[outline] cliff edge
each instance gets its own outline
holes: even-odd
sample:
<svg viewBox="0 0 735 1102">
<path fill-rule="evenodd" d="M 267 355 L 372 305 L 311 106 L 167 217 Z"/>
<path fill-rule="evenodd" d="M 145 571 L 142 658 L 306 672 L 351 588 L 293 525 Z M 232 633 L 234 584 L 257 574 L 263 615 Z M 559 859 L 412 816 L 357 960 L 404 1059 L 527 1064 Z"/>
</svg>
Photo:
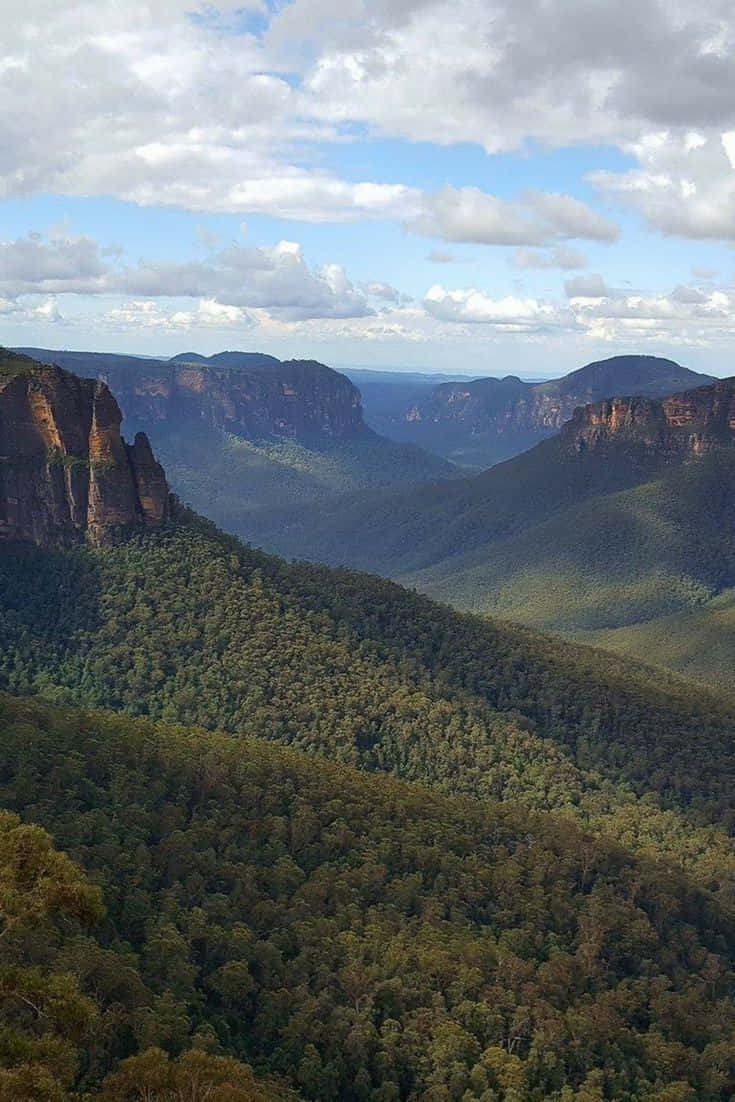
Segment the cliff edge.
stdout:
<svg viewBox="0 0 735 1102">
<path fill-rule="evenodd" d="M 121 412 L 105 382 L 77 377 L 53 365 L 42 365 L 29 358 L 0 350 L 0 538 L 28 541 L 41 545 L 75 542 L 106 543 L 120 530 L 161 526 L 169 515 L 169 493 L 164 471 L 156 461 L 144 433 L 138 433 L 130 446 L 120 434 Z"/>
</svg>

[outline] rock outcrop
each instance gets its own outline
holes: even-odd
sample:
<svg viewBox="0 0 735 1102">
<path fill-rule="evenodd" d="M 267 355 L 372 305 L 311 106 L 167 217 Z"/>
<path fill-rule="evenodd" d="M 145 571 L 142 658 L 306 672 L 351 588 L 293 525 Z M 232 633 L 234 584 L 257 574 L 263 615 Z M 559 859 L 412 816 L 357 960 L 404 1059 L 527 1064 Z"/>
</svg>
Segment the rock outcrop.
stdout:
<svg viewBox="0 0 735 1102">
<path fill-rule="evenodd" d="M 301 441 L 329 438 L 336 440 L 355 439 L 369 432 L 363 421 L 359 391 L 346 377 L 315 361 L 295 361 L 251 367 L 219 366 L 206 362 L 161 364 L 139 361 L 136 368 L 103 368 L 101 373 L 118 397 L 127 422 L 154 427 L 155 423 L 197 421 L 211 427 L 249 439 L 290 438 Z"/>
<path fill-rule="evenodd" d="M 363 420 L 360 392 L 346 376 L 314 360 L 282 361 L 262 353 L 224 352 L 207 357 L 194 353 L 182 353 L 167 361 L 104 353 L 22 348 L 17 350 L 41 361 L 57 363 L 63 369 L 105 380 L 121 405 L 126 427 L 144 428 L 153 434 L 156 425 L 190 425 L 195 422 L 252 440 L 292 438 L 297 441 L 353 440 L 374 435 Z"/>
<path fill-rule="evenodd" d="M 735 440 L 735 378 L 730 378 L 659 400 L 637 397 L 617 398 L 578 408 L 560 434 L 566 451 L 579 453 L 624 447 L 663 458 L 677 459 L 704 454 Z"/>
<path fill-rule="evenodd" d="M 669 360 L 650 356 L 619 356 L 592 363 L 560 379 L 538 384 L 527 383 L 515 376 L 479 379 L 466 383 L 447 383 L 438 385 L 418 404 L 406 411 L 405 422 L 441 425 L 462 428 L 469 436 L 491 432 L 498 434 L 536 434 L 540 438 L 557 432 L 579 406 L 618 394 L 639 395 L 657 398 L 713 379 L 695 373 Z"/>
<path fill-rule="evenodd" d="M 0 355 L 0 538 L 28 541 L 41 545 L 76 542 L 105 543 L 121 530 L 161 526 L 168 516 L 169 493 L 163 469 L 155 461 L 145 434 L 138 434 L 133 444 L 128 446 L 120 434 L 121 412 L 105 382 L 77 377 L 55 366 L 38 364 L 24 357 Z"/>
</svg>

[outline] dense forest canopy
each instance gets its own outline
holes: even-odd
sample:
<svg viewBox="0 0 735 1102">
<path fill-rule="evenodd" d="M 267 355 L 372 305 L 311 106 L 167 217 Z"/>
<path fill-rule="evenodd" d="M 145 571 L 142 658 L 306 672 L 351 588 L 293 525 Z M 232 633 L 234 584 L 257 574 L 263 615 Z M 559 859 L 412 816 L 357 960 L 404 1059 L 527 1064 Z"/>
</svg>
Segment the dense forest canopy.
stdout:
<svg viewBox="0 0 735 1102">
<path fill-rule="evenodd" d="M 57 1020 L 18 1020 L 18 1004 L 7 997 L 0 1007 L 0 1038 L 13 1098 L 61 1098 L 72 1084 L 108 1102 L 168 1102 L 167 1090 L 199 1080 L 221 1086 L 221 1102 L 257 1102 L 286 1098 L 284 1082 L 315 1100 L 437 1102 L 600 1102 L 604 1099 L 721 1102 L 735 1090 L 735 932 L 731 913 L 666 860 L 633 857 L 625 848 L 582 831 L 568 818 L 529 812 L 521 806 L 454 798 L 264 743 L 0 696 L 4 744 L 0 782 L 1 802 L 46 827 L 102 893 L 107 914 L 101 916 L 97 892 L 60 856 L 69 886 L 63 905 L 95 923 L 22 931 L 29 968 L 39 968 L 77 1006 L 74 1035 L 65 1033 L 61 1049 L 51 1043 Z M 23 1092 L 30 1066 L 60 1083 L 58 1094 Z M 18 968 L 17 942 L 0 941 L 2 976 Z M 0 852 L 0 900 L 5 904 L 10 853 Z M 19 827 L 47 854 L 53 854 L 40 828 Z M 21 1024 L 30 1040 L 8 1053 L 9 1037 Z"/>
<path fill-rule="evenodd" d="M 729 831 L 733 809 L 733 706 L 721 697 L 598 652 L 456 613 L 380 578 L 287 563 L 252 550 L 185 512 L 170 529 L 103 549 L 40 550 L 7 547 L 0 558 L 2 685 L 16 693 L 40 692 L 56 700 L 119 709 L 160 719 L 259 735 L 373 770 L 382 770 L 472 796 L 519 800 L 538 809 L 558 809 L 632 837 L 699 864 L 706 880 L 712 851 L 730 845 L 724 833 L 712 842 L 710 823 Z M 719 889 L 731 892 L 729 875 Z"/>
</svg>

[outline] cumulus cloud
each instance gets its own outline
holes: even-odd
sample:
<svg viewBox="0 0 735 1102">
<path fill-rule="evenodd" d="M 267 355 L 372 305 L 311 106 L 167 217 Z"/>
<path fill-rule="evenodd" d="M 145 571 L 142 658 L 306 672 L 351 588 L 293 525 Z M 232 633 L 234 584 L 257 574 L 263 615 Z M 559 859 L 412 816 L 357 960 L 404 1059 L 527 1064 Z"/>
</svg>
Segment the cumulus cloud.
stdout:
<svg viewBox="0 0 735 1102">
<path fill-rule="evenodd" d="M 701 304 L 707 302 L 707 296 L 701 291 L 694 287 L 679 285 L 671 292 L 671 297 L 674 301 L 685 304 Z"/>
<path fill-rule="evenodd" d="M 641 132 L 670 119 L 681 72 L 686 74 L 687 120 L 709 125 L 732 114 L 725 78 L 731 65 L 732 18 L 718 0 L 704 0 L 694 16 L 653 0 L 642 0 L 624 19 L 601 0 L 522 0 L 413 0 L 397 3 L 346 0 L 336 21 L 327 0 L 296 0 L 271 12 L 254 4 L 270 27 L 263 36 L 246 31 L 233 4 L 189 4 L 172 0 L 137 4 L 135 23 L 116 0 L 79 0 L 72 7 L 37 0 L 5 22 L 0 70 L 0 194 L 60 193 L 112 195 L 142 204 L 164 203 L 201 211 L 250 211 L 315 222 L 389 217 L 448 240 L 529 245 L 570 238 L 613 240 L 617 232 L 608 220 L 573 197 L 532 193 L 516 203 L 466 188 L 427 196 L 401 182 L 345 181 L 320 168 L 316 144 L 344 140 L 345 127 L 437 142 L 476 141 L 490 150 L 514 148 L 533 138 L 553 144 L 582 140 L 636 140 Z"/>
<path fill-rule="evenodd" d="M 731 7 L 720 0 L 704 0 L 695 7 L 684 0 L 641 0 L 623 11 L 601 0 L 418 0 L 408 3 L 365 5 L 358 0 L 341 3 L 339 21 L 325 16 L 326 0 L 296 0 L 282 9 L 272 31 L 274 41 L 290 46 L 292 59 L 303 36 L 310 37 L 314 58 L 307 72 L 307 87 L 323 118 L 333 121 L 359 118 L 385 133 L 432 141 L 478 141 L 491 152 L 520 146 L 527 138 L 558 145 L 590 140 L 621 140 L 660 126 L 723 126 L 732 120 L 731 88 L 735 87 L 734 24 Z"/>
<path fill-rule="evenodd" d="M 353 285 L 342 266 L 333 263 L 315 268 L 309 266 L 298 243 L 282 241 L 272 246 L 233 245 L 200 261 L 180 262 L 141 261 L 133 266 L 105 264 L 97 242 L 90 237 L 44 239 L 37 233 L 11 241 L 0 241 L 0 295 L 10 299 L 33 294 L 120 294 L 138 299 L 187 297 L 213 301 L 224 307 L 265 309 L 286 318 L 331 317 L 358 317 L 372 313 L 365 291 Z M 379 284 L 385 291 L 388 284 Z"/>
<path fill-rule="evenodd" d="M 10 297 L 31 293 L 44 293 L 61 291 L 90 292 L 101 288 L 105 270 L 97 242 L 91 237 L 66 238 L 56 235 L 45 241 L 40 233 L 30 233 L 14 240 L 0 240 L 0 294 Z"/>
<path fill-rule="evenodd" d="M 735 135 L 689 133 L 682 135 L 662 131 L 646 135 L 630 147 L 640 166 L 624 173 L 598 172 L 590 174 L 590 180 L 607 194 L 637 209 L 649 225 L 664 234 L 695 239 L 718 239 L 735 242 Z"/>
<path fill-rule="evenodd" d="M 112 307 L 102 315 L 101 322 L 104 328 L 114 331 L 126 331 L 132 329 L 145 332 L 172 333 L 195 330 L 240 331 L 252 328 L 256 323 L 251 314 L 240 308 L 219 303 L 213 300 L 203 300 L 192 310 L 179 310 L 168 308 L 155 301 L 145 299 L 124 301 L 121 305 Z"/>
<path fill-rule="evenodd" d="M 426 294 L 423 301 L 426 311 L 435 318 L 447 321 L 490 325 L 508 331 L 543 328 L 553 322 L 556 313 L 552 306 L 533 299 L 523 299 L 508 295 L 501 299 L 494 299 L 478 289 L 468 289 L 448 290 L 440 285 L 434 285 Z"/>
<path fill-rule="evenodd" d="M 364 289 L 368 295 L 389 302 L 398 303 L 402 297 L 400 292 L 395 287 L 383 282 L 375 281 L 365 285 Z"/>
<path fill-rule="evenodd" d="M 576 325 L 585 331 L 590 338 L 615 343 L 623 343 L 632 340 L 639 344 L 643 342 L 655 342 L 671 345 L 711 346 L 729 344 L 735 335 L 735 293 L 731 290 L 716 290 L 697 297 L 678 294 L 676 289 L 670 294 L 630 294 L 598 299 L 578 298 L 571 301 L 570 306 Z"/>
</svg>

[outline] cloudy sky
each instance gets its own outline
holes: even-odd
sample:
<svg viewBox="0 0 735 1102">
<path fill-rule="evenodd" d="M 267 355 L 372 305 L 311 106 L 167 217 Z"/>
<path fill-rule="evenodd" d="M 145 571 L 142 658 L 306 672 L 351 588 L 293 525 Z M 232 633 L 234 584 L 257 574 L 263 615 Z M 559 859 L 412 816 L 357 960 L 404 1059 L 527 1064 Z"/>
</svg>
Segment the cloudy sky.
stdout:
<svg viewBox="0 0 735 1102">
<path fill-rule="evenodd" d="M 544 376 L 623 350 L 665 354 L 716 374 L 729 375 L 735 320 L 735 20 L 730 0 L 375 0 L 244 0 L 197 5 L 197 0 L 0 1 L 0 343 L 160 354 L 240 348 L 349 364 Z"/>
</svg>

